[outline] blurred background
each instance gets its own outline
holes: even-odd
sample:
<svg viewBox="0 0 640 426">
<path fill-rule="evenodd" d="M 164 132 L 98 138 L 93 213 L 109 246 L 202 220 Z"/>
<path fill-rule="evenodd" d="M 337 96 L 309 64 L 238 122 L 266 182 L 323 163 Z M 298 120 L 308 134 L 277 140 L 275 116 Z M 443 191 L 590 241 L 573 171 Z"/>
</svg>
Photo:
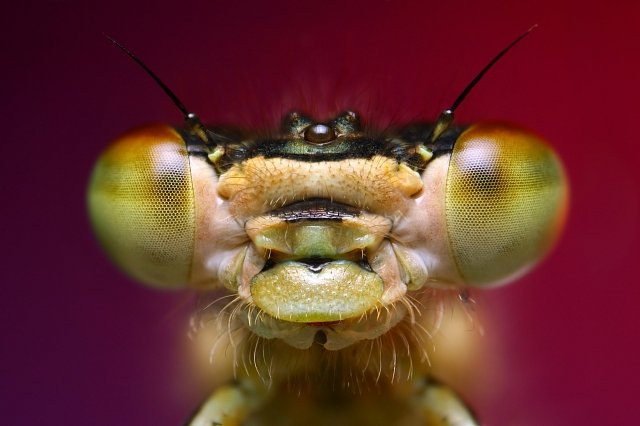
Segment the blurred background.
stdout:
<svg viewBox="0 0 640 426">
<path fill-rule="evenodd" d="M 93 239 L 85 212 L 86 184 L 93 162 L 110 140 L 131 127 L 152 122 L 181 123 L 180 113 L 146 75 L 102 36 L 109 33 L 139 55 L 204 121 L 266 128 L 278 122 L 282 112 L 298 107 L 322 116 L 348 108 L 360 110 L 369 124 L 385 126 L 420 119 L 433 121 L 492 56 L 534 23 L 540 27 L 492 70 L 458 110 L 458 123 L 494 118 L 520 123 L 544 135 L 565 160 L 572 187 L 572 204 L 566 232 L 554 252 L 534 272 L 513 285 L 473 295 L 485 337 L 479 340 L 483 348 L 458 375 L 468 379 L 461 390 L 486 425 L 635 424 L 639 338 L 637 265 L 640 209 L 640 146 L 633 136 L 640 98 L 639 3 L 635 1 L 601 2 L 542 0 L 537 2 L 397 1 L 133 1 L 27 0 L 2 6 L 1 120 L 6 137 L 1 145 L 3 297 L 0 313 L 0 419 L 10 425 L 179 425 L 204 395 L 193 379 L 186 347 L 189 315 L 195 303 L 192 293 L 159 293 L 134 284 L 110 265 Z"/>
</svg>

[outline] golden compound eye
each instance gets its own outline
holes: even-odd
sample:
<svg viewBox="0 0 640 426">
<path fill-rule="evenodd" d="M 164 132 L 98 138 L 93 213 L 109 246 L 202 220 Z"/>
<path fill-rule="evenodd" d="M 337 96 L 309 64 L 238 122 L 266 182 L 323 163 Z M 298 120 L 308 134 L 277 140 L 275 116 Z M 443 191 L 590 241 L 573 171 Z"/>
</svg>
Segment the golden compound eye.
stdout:
<svg viewBox="0 0 640 426">
<path fill-rule="evenodd" d="M 188 281 L 193 254 L 195 221 L 193 191 L 189 159 L 184 140 L 172 129 L 165 126 L 152 126 L 133 131 L 123 136 L 107 149 L 99 159 L 93 172 L 88 193 L 89 211 L 92 223 L 98 238 L 112 259 L 127 273 L 137 279 L 152 285 L 164 287 L 174 287 Z"/>
<path fill-rule="evenodd" d="M 451 156 L 447 180 L 446 197 L 446 208 L 447 226 L 453 256 L 465 284 L 472 285 L 494 284 L 504 282 L 524 272 L 543 257 L 555 240 L 563 224 L 567 209 L 568 191 L 565 175 L 561 163 L 552 150 L 540 138 L 517 127 L 492 124 L 484 124 L 470 127 L 457 140 Z"/>
</svg>

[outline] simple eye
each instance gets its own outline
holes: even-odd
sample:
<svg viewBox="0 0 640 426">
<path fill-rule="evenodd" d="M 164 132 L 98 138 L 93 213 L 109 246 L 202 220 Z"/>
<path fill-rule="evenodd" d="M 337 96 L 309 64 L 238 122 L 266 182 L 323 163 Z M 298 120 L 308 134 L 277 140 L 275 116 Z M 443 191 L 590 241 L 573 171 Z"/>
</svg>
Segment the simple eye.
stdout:
<svg viewBox="0 0 640 426">
<path fill-rule="evenodd" d="M 522 273 L 543 257 L 555 240 L 563 224 L 567 209 L 568 191 L 565 175 L 561 163 L 552 150 L 539 138 L 532 134 L 512 126 L 484 124 L 469 128 L 458 139 L 452 152 L 448 171 L 445 203 L 448 232 L 453 256 L 465 284 L 472 285 L 494 284 L 506 281 Z"/>
<path fill-rule="evenodd" d="M 89 213 L 98 238 L 111 258 L 127 273 L 137 279 L 152 285 L 167 287 L 173 287 L 188 282 L 193 256 L 195 221 L 194 197 L 189 159 L 184 141 L 174 130 L 166 126 L 150 126 L 130 132 L 113 143 L 100 157 L 93 172 L 88 192 Z"/>
</svg>

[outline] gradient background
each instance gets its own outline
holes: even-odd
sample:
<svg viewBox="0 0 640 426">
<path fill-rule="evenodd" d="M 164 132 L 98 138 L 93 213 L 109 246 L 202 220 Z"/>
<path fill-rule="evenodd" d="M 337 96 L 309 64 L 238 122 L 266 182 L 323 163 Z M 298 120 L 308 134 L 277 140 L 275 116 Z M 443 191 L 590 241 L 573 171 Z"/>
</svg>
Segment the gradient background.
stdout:
<svg viewBox="0 0 640 426">
<path fill-rule="evenodd" d="M 302 106 L 322 114 L 347 107 L 358 108 L 373 122 L 385 124 L 418 118 L 433 119 L 496 52 L 535 22 L 541 27 L 492 70 L 458 111 L 458 123 L 493 117 L 525 124 L 547 137 L 565 160 L 572 185 L 572 207 L 566 232 L 557 249 L 537 270 L 516 284 L 483 294 L 480 306 L 494 354 L 477 365 L 486 378 L 463 390 L 487 425 L 637 424 L 637 381 L 640 376 L 638 300 L 640 145 L 634 138 L 640 95 L 640 2 L 547 1 L 525 3 L 508 1 L 429 1 L 313 2 L 126 1 L 94 2 L 60 0 L 25 2 L 1 13 L 2 75 L 0 86 L 4 139 L 2 143 L 2 306 L 0 310 L 0 421 L 13 425 L 178 425 L 202 396 L 188 377 L 188 362 L 183 350 L 192 294 L 158 293 L 133 284 L 109 264 L 93 240 L 85 213 L 85 187 L 94 159 L 112 138 L 131 127 L 153 121 L 180 123 L 180 115 L 152 81 L 101 36 L 105 31 L 139 54 L 204 121 L 267 126 L 289 107 Z"/>
</svg>

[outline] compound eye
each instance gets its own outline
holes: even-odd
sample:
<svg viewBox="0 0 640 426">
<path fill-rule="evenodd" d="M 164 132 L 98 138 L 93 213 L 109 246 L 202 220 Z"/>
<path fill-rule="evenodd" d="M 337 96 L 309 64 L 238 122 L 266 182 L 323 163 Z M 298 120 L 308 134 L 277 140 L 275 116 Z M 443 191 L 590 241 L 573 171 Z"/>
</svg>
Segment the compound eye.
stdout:
<svg viewBox="0 0 640 426">
<path fill-rule="evenodd" d="M 451 156 L 448 172 L 445 202 L 448 232 L 453 256 L 460 274 L 466 285 L 482 285 L 503 283 L 523 273 L 541 259 L 557 238 L 564 222 L 568 203 L 568 188 L 563 168 L 558 158 L 549 146 L 536 136 L 516 127 L 492 124 L 484 124 L 470 127 L 457 140 Z"/>
<path fill-rule="evenodd" d="M 139 129 L 126 134 L 112 144 L 100 157 L 93 171 L 88 192 L 89 213 L 96 235 L 113 261 L 128 274 L 145 283 L 161 287 L 176 287 L 188 282 L 193 257 L 195 220 L 194 196 L 189 158 L 184 141 L 178 133 L 170 127 L 157 125 Z"/>
</svg>

